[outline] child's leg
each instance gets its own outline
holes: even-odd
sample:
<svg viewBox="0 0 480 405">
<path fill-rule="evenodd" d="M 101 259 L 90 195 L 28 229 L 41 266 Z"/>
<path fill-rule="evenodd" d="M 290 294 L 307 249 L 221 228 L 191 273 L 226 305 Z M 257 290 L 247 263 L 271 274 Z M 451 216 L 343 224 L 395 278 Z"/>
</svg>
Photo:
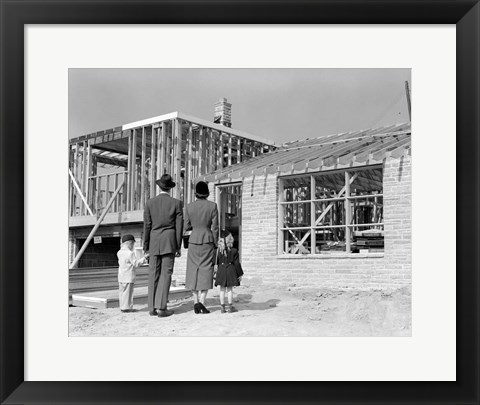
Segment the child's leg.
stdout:
<svg viewBox="0 0 480 405">
<path fill-rule="evenodd" d="M 222 306 L 226 303 L 224 303 L 225 299 L 225 287 L 221 286 L 220 287 L 220 303 Z"/>
<path fill-rule="evenodd" d="M 134 283 L 129 283 L 128 286 L 129 290 L 128 299 L 128 305 L 130 310 L 134 309 L 133 308 L 133 299 L 134 287 Z"/>
<path fill-rule="evenodd" d="M 227 287 L 228 301 L 228 302 L 230 306 L 233 302 L 233 287 Z"/>
</svg>

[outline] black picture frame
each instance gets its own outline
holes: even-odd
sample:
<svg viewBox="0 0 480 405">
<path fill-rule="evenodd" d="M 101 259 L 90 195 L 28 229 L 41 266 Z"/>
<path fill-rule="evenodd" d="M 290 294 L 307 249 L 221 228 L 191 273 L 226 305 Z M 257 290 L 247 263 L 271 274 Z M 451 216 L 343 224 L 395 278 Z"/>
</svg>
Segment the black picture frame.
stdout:
<svg viewBox="0 0 480 405">
<path fill-rule="evenodd" d="M 189 1 L 77 0 L 36 1 L 0 0 L 1 28 L 1 126 L 0 149 L 1 156 L 0 205 L 1 320 L 0 335 L 1 357 L 0 398 L 1 404 L 40 403 L 50 404 L 103 403 L 193 403 L 197 404 L 252 403 L 293 404 L 308 403 L 331 404 L 479 404 L 479 222 L 479 144 L 480 6 L 477 0 L 388 1 L 384 0 L 365 1 L 277 0 L 269 1 L 241 0 L 220 2 L 208 0 Z M 87 24 L 99 24 L 344 24 L 456 24 L 457 58 L 457 134 L 456 138 L 457 164 L 457 331 L 457 382 L 164 382 L 24 382 L 24 276 L 22 259 L 25 249 L 24 180 L 24 25 L 29 24 Z M 432 162 L 442 165 L 438 155 Z M 446 158 L 445 167 L 450 167 Z"/>
</svg>

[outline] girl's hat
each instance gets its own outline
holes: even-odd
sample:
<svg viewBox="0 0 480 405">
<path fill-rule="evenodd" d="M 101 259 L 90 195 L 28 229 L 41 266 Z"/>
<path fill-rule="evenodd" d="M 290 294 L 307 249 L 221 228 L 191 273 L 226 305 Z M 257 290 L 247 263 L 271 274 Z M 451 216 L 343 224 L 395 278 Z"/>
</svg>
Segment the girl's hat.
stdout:
<svg viewBox="0 0 480 405">
<path fill-rule="evenodd" d="M 196 196 L 201 198 L 208 197 L 210 193 L 209 190 L 208 185 L 207 183 L 203 181 L 199 181 L 196 185 L 195 188 L 195 192 Z"/>
<path fill-rule="evenodd" d="M 131 240 L 135 241 L 135 240 L 134 236 L 130 234 L 125 234 L 127 235 L 123 235 L 121 241 L 123 243 Z"/>
<path fill-rule="evenodd" d="M 232 235 L 230 234 L 232 233 L 227 230 L 222 230 L 220 233 L 220 237 L 222 238 L 226 238 L 227 236 Z"/>
</svg>

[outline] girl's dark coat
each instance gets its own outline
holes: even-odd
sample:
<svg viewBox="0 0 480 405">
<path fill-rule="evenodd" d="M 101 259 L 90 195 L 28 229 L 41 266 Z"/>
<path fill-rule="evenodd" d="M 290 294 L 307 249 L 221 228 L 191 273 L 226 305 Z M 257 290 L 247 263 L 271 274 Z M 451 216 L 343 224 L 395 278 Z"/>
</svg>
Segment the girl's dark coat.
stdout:
<svg viewBox="0 0 480 405">
<path fill-rule="evenodd" d="M 216 264 L 218 264 L 218 268 L 216 276 L 215 286 L 231 287 L 240 285 L 238 278 L 244 274 L 243 270 L 239 261 L 239 257 L 238 250 L 234 248 L 226 250 L 224 254 L 219 252 L 217 257 Z"/>
</svg>

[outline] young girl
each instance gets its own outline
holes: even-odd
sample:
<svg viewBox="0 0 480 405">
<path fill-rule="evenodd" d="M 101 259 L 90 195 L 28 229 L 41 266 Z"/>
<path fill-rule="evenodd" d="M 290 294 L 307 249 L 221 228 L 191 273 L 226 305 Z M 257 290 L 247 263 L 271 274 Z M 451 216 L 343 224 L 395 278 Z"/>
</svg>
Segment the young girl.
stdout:
<svg viewBox="0 0 480 405">
<path fill-rule="evenodd" d="M 244 274 L 239 260 L 239 255 L 237 249 L 233 248 L 234 239 L 230 232 L 226 231 L 222 231 L 219 238 L 217 254 L 215 263 L 216 273 L 216 277 L 215 286 L 220 286 L 220 295 L 221 313 L 230 312 L 237 312 L 237 309 L 233 305 L 233 286 L 239 286 L 241 279 Z M 227 291 L 228 299 L 228 309 L 225 308 L 225 291 Z"/>
</svg>

